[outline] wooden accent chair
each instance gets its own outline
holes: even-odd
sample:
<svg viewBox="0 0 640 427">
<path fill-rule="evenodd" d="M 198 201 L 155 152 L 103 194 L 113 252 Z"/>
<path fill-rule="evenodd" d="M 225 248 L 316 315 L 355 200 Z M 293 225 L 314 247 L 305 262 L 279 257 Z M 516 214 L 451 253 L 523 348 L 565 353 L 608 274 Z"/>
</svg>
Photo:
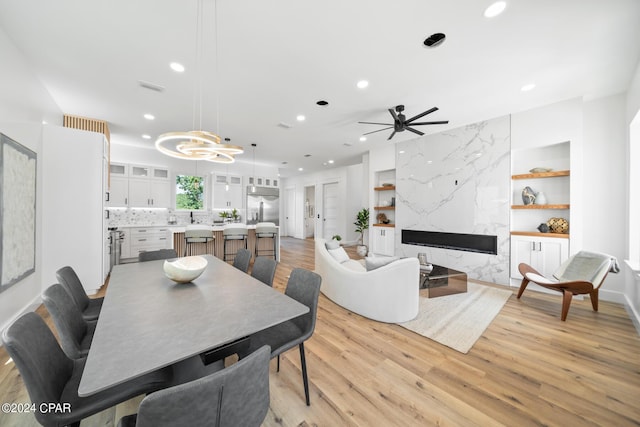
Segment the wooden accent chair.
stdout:
<svg viewBox="0 0 640 427">
<path fill-rule="evenodd" d="M 580 251 L 562 264 L 553 274 L 553 278 L 545 278 L 532 267 L 525 263 L 519 264 L 519 270 L 523 277 L 517 296 L 518 300 L 530 282 L 546 288 L 563 293 L 563 298 L 561 316 L 561 320 L 565 322 L 573 295 L 589 294 L 594 312 L 598 310 L 598 301 L 599 289 L 609 272 L 619 273 L 619 267 L 616 258 L 606 254 L 584 251 Z"/>
</svg>

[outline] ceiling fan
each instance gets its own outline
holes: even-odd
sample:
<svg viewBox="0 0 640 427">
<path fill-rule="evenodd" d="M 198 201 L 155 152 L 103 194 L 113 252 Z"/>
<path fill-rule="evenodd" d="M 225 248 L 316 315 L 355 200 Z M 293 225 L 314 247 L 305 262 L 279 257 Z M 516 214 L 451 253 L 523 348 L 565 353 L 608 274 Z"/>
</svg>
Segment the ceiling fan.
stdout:
<svg viewBox="0 0 640 427">
<path fill-rule="evenodd" d="M 393 123 L 357 122 L 363 124 L 369 124 L 384 125 L 389 127 L 366 133 L 364 135 L 382 131 L 393 128 L 393 131 L 389 137 L 388 140 L 392 139 L 397 132 L 402 132 L 405 130 L 415 133 L 419 135 L 424 135 L 424 133 L 412 128 L 412 126 L 443 124 L 447 124 L 448 120 L 444 121 L 415 122 L 415 120 L 422 118 L 422 117 L 438 110 L 438 108 L 434 107 L 419 114 L 407 120 L 403 113 L 404 109 L 404 105 L 399 105 L 392 109 L 388 109 L 395 122 Z"/>
</svg>

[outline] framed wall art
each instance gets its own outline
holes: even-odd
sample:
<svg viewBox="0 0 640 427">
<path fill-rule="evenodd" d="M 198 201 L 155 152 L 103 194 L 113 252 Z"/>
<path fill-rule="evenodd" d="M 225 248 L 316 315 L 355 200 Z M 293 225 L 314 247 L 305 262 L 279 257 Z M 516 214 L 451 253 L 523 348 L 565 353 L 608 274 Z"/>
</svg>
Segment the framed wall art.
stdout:
<svg viewBox="0 0 640 427">
<path fill-rule="evenodd" d="M 0 132 L 0 279 L 0 292 L 4 291 L 35 271 L 36 219 L 36 192 L 37 154 Z"/>
</svg>

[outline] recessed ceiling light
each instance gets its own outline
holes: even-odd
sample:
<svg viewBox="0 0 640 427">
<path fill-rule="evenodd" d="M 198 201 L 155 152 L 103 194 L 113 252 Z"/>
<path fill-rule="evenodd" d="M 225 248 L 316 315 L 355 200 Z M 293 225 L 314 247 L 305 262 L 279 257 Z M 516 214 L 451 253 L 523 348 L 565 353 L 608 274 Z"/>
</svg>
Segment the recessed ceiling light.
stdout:
<svg viewBox="0 0 640 427">
<path fill-rule="evenodd" d="M 328 160 L 329 165 L 330 164 L 333 164 L 334 162 L 334 160 Z"/>
<path fill-rule="evenodd" d="M 304 168 L 300 167 L 299 166 L 298 171 L 303 171 L 303 169 Z"/>
<path fill-rule="evenodd" d="M 296 117 L 297 121 L 303 121 L 307 118 L 303 115 L 297 115 Z"/>
<path fill-rule="evenodd" d="M 315 103 L 320 106 L 325 106 L 329 104 L 327 101 L 323 100 L 320 100 Z"/>
<path fill-rule="evenodd" d="M 144 139 L 151 139 L 151 136 L 147 134 L 143 134 L 142 137 Z"/>
<path fill-rule="evenodd" d="M 497 16 L 503 12 L 505 10 L 506 6 L 506 2 L 504 1 L 497 1 L 489 6 L 485 11 L 484 14 L 485 17 L 490 18 Z"/>
<path fill-rule="evenodd" d="M 155 118 L 155 116 L 151 114 L 147 113 L 148 114 L 144 114 L 144 118 L 148 120 L 154 120 Z"/>
<path fill-rule="evenodd" d="M 170 67 L 173 71 L 181 73 L 185 71 L 185 67 L 181 64 L 176 62 L 172 62 L 171 64 L 170 62 Z"/>
<path fill-rule="evenodd" d="M 362 142 L 363 142 L 367 140 L 368 139 L 364 136 L 362 136 L 358 139 Z"/>
<path fill-rule="evenodd" d="M 406 152 L 404 150 L 400 150 L 399 153 L 399 154 L 403 154 Z"/>
<path fill-rule="evenodd" d="M 526 92 L 534 89 L 536 85 L 532 83 L 528 84 L 527 84 L 523 86 L 522 85 L 521 91 Z"/>
<path fill-rule="evenodd" d="M 445 41 L 446 35 L 443 33 L 434 33 L 423 41 L 423 45 L 426 47 L 430 48 L 434 48 L 440 45 Z"/>
<path fill-rule="evenodd" d="M 42 125 L 47 125 L 48 123 L 48 122 L 44 120 L 40 123 L 42 123 Z"/>
<path fill-rule="evenodd" d="M 362 80 L 357 82 L 357 86 L 358 88 L 363 89 L 368 87 L 369 83 L 367 80 Z"/>
</svg>

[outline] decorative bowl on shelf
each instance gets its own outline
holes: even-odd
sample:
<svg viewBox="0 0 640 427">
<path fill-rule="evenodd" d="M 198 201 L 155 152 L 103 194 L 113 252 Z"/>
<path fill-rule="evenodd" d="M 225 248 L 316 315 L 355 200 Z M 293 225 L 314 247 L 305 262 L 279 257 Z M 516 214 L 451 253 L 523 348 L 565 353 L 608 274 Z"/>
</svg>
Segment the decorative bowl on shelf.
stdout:
<svg viewBox="0 0 640 427">
<path fill-rule="evenodd" d="M 531 174 L 532 173 L 543 173 L 550 172 L 554 169 L 548 168 L 540 167 L 537 167 L 530 169 Z"/>
<path fill-rule="evenodd" d="M 206 259 L 200 256 L 191 256 L 187 257 L 179 258 L 174 261 L 170 261 L 166 260 L 163 265 L 163 269 L 167 277 L 177 283 L 187 283 L 193 281 L 203 273 L 206 268 L 208 263 Z"/>
</svg>

